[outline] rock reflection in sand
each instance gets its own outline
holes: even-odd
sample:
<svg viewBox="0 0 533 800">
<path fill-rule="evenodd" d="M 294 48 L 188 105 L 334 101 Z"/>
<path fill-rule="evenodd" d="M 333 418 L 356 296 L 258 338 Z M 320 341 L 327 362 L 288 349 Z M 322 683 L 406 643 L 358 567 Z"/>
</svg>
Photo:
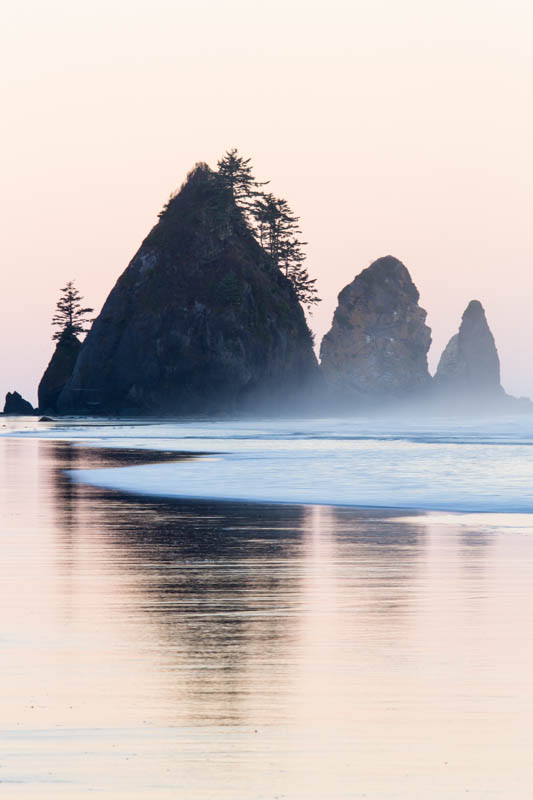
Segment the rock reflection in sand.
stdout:
<svg viewBox="0 0 533 800">
<path fill-rule="evenodd" d="M 5 439 L 0 442 L 3 510 L 1 575 L 3 678 L 1 779 L 14 797 L 78 797 L 93 789 L 103 797 L 244 798 L 452 797 L 469 788 L 474 796 L 526 797 L 531 775 L 527 733 L 533 719 L 530 685 L 533 651 L 524 633 L 531 620 L 533 540 L 521 530 L 440 524 L 440 516 L 340 508 L 200 502 L 159 502 L 73 484 L 62 470 L 138 458 L 138 453 L 113 454 L 56 442 Z"/>
</svg>

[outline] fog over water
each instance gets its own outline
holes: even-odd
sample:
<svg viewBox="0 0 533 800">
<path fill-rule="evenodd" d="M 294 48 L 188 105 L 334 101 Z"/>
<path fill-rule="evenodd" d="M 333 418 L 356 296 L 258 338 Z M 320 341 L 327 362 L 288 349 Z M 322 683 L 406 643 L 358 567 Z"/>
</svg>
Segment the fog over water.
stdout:
<svg viewBox="0 0 533 800">
<path fill-rule="evenodd" d="M 269 452 L 285 461 L 277 446 L 290 436 L 300 457 L 298 442 L 320 449 L 331 426 L 311 434 L 276 422 L 259 441 L 258 423 L 167 425 L 45 425 L 45 438 L 29 430 L 36 422 L 2 421 L 26 431 L 24 436 L 0 437 L 0 489 L 2 553 L 0 579 L 2 671 L 1 782 L 12 798 L 102 797 L 255 800 L 278 797 L 298 799 L 456 797 L 528 798 L 533 777 L 528 736 L 533 722 L 531 619 L 533 604 L 533 516 L 526 514 L 465 514 L 340 507 L 157 499 L 111 491 L 71 480 L 76 471 L 144 475 L 147 461 L 162 469 L 188 467 L 188 460 L 173 464 L 178 446 L 198 450 L 207 440 L 248 461 L 250 472 Z M 487 447 L 491 458 L 510 447 L 525 454 L 530 448 L 529 432 L 508 422 L 492 433 L 486 446 L 476 425 L 441 436 L 449 448 Z M 375 446 L 441 447 L 411 425 L 411 433 L 381 429 Z M 340 450 L 354 442 L 345 429 L 336 441 Z"/>
</svg>

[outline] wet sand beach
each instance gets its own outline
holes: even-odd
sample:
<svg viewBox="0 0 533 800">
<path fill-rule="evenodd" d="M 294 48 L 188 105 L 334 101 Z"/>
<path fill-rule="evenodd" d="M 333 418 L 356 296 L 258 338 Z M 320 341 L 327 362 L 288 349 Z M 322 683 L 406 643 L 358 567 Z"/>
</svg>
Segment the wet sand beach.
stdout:
<svg viewBox="0 0 533 800">
<path fill-rule="evenodd" d="M 68 442 L 0 438 L 2 545 L 0 566 L 2 682 L 2 717 L 0 725 L 0 788 L 9 798 L 167 798 L 248 800 L 282 798 L 523 798 L 530 797 L 533 778 L 529 745 L 533 719 L 531 622 L 533 614 L 533 529 L 530 515 L 479 515 L 227 502 L 163 500 L 126 495 L 73 482 L 65 470 L 175 460 L 176 454 L 78 447 Z"/>
</svg>

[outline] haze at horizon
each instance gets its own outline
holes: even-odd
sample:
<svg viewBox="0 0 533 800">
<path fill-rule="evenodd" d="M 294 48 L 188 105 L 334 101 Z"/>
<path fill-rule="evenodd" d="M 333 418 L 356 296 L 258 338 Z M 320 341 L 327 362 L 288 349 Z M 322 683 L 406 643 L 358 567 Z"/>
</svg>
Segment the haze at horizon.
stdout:
<svg viewBox="0 0 533 800">
<path fill-rule="evenodd" d="M 212 164 L 232 145 L 253 159 L 258 179 L 271 179 L 271 190 L 287 199 L 300 217 L 308 249 L 308 265 L 323 301 L 310 320 L 318 341 L 329 326 L 339 290 L 374 259 L 390 252 L 406 263 L 418 288 L 433 332 L 432 367 L 472 297 L 482 301 L 499 348 L 504 388 L 515 394 L 533 394 L 533 375 L 530 369 L 533 322 L 528 307 L 533 283 L 530 267 L 531 155 L 532 114 L 528 97 L 533 61 L 530 45 L 532 9 L 526 2 L 453 2 L 429 8 L 421 2 L 283 3 L 203 2 L 192 4 L 138 0 L 127 5 L 117 2 L 28 4 L 4 10 L 2 85 L 6 118 L 2 154 L 5 189 L 2 203 L 4 268 L 0 332 L 2 347 L 1 394 L 16 388 L 35 403 L 37 383 L 52 352 L 50 320 L 60 287 L 73 277 L 90 305 L 98 309 L 156 219 L 157 212 L 197 160 Z"/>
</svg>

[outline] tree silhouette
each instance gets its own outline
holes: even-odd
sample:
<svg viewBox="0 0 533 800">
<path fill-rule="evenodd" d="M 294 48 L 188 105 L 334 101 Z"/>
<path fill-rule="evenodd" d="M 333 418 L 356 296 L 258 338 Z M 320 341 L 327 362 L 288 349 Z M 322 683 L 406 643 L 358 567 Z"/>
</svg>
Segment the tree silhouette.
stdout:
<svg viewBox="0 0 533 800">
<path fill-rule="evenodd" d="M 286 276 L 291 282 L 299 301 L 308 308 L 320 301 L 315 287 L 316 279 L 311 279 L 304 263 L 306 257 L 302 248 L 307 244 L 298 238 L 301 233 L 299 218 L 293 212 L 286 200 L 277 198 L 273 194 L 264 192 L 261 188 L 270 182 L 258 182 L 255 178 L 251 165 L 251 158 L 246 159 L 239 155 L 236 148 L 231 148 L 218 162 L 218 177 L 223 187 L 230 191 L 237 206 L 241 211 L 247 224 L 260 244 L 268 254 L 273 262 Z"/>
<path fill-rule="evenodd" d="M 88 314 L 92 313 L 94 309 L 81 307 L 83 298 L 74 284 L 74 281 L 69 281 L 61 290 L 61 295 L 56 305 L 56 311 L 52 320 L 52 325 L 58 329 L 53 334 L 52 339 L 58 341 L 72 336 L 77 338 L 77 335 L 87 331 L 87 326 L 90 321 L 86 318 Z"/>
<path fill-rule="evenodd" d="M 253 212 L 255 217 L 257 234 L 259 242 L 274 262 L 291 282 L 298 298 L 301 303 L 308 307 L 320 302 L 315 285 L 317 279 L 311 279 L 304 263 L 306 257 L 303 248 L 307 243 L 298 239 L 301 232 L 299 225 L 299 218 L 293 212 L 286 200 L 275 197 L 271 194 L 264 194 L 256 201 Z"/>
<path fill-rule="evenodd" d="M 253 213 L 253 207 L 256 199 L 262 195 L 261 187 L 267 185 L 269 182 L 258 182 L 253 175 L 250 158 L 246 159 L 240 156 L 236 148 L 232 148 L 226 152 L 217 164 L 218 169 L 217 174 L 222 185 L 230 191 L 235 203 L 242 212 L 248 225 L 253 227 L 254 222 Z"/>
</svg>

